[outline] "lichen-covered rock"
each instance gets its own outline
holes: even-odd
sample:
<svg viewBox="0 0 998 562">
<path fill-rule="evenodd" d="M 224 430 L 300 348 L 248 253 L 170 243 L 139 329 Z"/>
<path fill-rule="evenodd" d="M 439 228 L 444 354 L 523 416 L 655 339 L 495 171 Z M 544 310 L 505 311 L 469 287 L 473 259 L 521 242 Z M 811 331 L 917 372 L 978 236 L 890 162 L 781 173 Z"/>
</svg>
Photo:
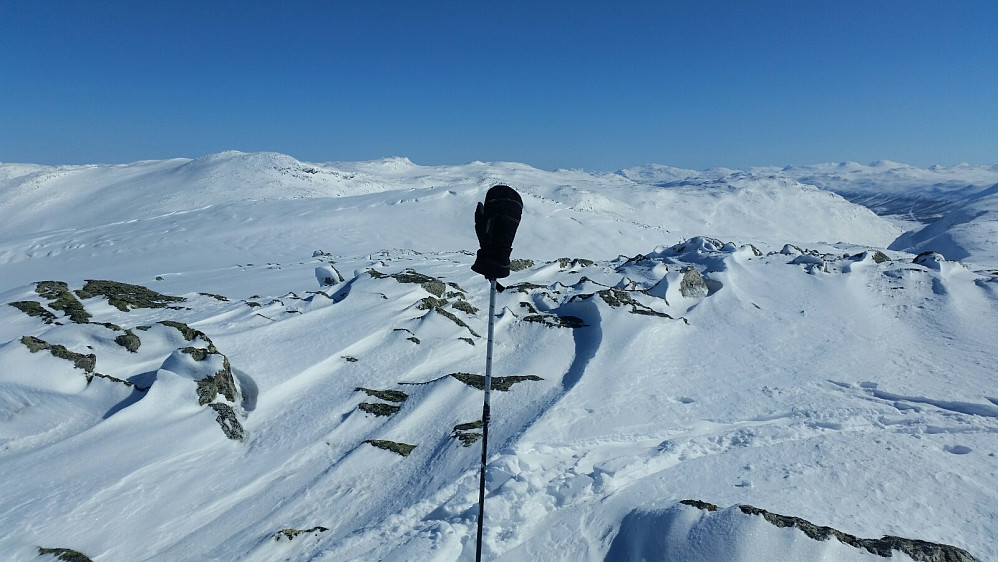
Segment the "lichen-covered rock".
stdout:
<svg viewBox="0 0 998 562">
<path fill-rule="evenodd" d="M 159 324 L 177 329 L 184 337 L 186 341 L 192 341 L 197 337 L 203 333 L 195 329 L 191 328 L 186 324 L 179 322 L 166 320 L 168 321 L 160 321 Z"/>
<path fill-rule="evenodd" d="M 245 433 L 243 428 L 240 423 L 233 408 L 229 404 L 215 402 L 208 405 L 217 413 L 216 421 L 222 429 L 224 434 L 230 439 L 234 440 L 243 441 Z"/>
<path fill-rule="evenodd" d="M 216 300 L 224 302 L 228 302 L 229 300 L 228 298 L 222 295 L 205 292 L 201 292 L 197 294 L 204 296 L 212 298 Z"/>
<path fill-rule="evenodd" d="M 452 304 L 452 307 L 463 312 L 473 315 L 477 315 L 478 309 L 466 301 L 464 300 L 458 300 Z"/>
<path fill-rule="evenodd" d="M 398 405 L 381 403 L 368 403 L 364 402 L 359 404 L 358 407 L 361 411 L 381 417 L 388 417 L 398 412 L 400 408 Z"/>
<path fill-rule="evenodd" d="M 44 281 L 36 283 L 36 292 L 42 297 L 50 301 L 48 306 L 54 310 L 63 311 L 74 323 L 86 323 L 90 321 L 91 316 L 85 309 L 82 303 L 69 291 L 68 284 L 58 281 Z"/>
<path fill-rule="evenodd" d="M 367 443 L 378 448 L 390 451 L 405 457 L 409 456 L 416 447 L 416 445 L 409 444 L 384 440 L 365 440 L 364 443 Z"/>
<path fill-rule="evenodd" d="M 139 308 L 163 308 L 172 303 L 185 301 L 183 297 L 168 296 L 138 285 L 102 280 L 87 280 L 83 288 L 75 292 L 81 299 L 103 296 L 107 298 L 109 303 L 124 312 Z"/>
<path fill-rule="evenodd" d="M 602 300 L 612 307 L 630 306 L 631 308 L 629 312 L 633 314 L 671 318 L 668 314 L 659 312 L 635 300 L 628 291 L 616 288 L 604 289 L 596 293 Z"/>
<path fill-rule="evenodd" d="M 114 341 L 119 345 L 126 348 L 129 352 L 136 353 L 141 345 L 141 339 L 130 330 L 125 330 L 125 334 L 117 336 Z"/>
<path fill-rule="evenodd" d="M 19 301 L 9 303 L 9 305 L 30 316 L 39 318 L 47 324 L 55 323 L 57 319 L 53 313 L 45 308 L 38 301 Z"/>
<path fill-rule="evenodd" d="M 503 391 L 509 391 L 514 384 L 527 381 L 539 381 L 544 379 L 536 375 L 515 376 L 492 377 L 491 384 L 492 390 Z M 462 382 L 479 390 L 484 390 L 485 386 L 485 377 L 481 375 L 459 372 L 450 374 L 450 376 Z"/>
<path fill-rule="evenodd" d="M 819 526 L 801 518 L 777 514 L 749 505 L 738 505 L 739 510 L 748 515 L 760 515 L 768 522 L 778 527 L 788 527 L 797 528 L 813 540 L 822 541 L 834 538 L 853 547 L 864 549 L 873 554 L 887 558 L 892 557 L 895 550 L 903 553 L 920 562 L 974 562 L 975 558 L 966 551 L 957 547 L 914 539 L 909 539 L 893 536 L 885 536 L 879 539 L 866 539 L 857 537 L 826 526 Z M 720 509 L 715 505 L 697 500 L 683 500 L 678 503 L 711 512 Z"/>
<path fill-rule="evenodd" d="M 200 404 L 205 405 L 212 403 L 217 395 L 221 395 L 229 402 L 236 402 L 238 391 L 236 387 L 228 358 L 222 355 L 223 364 L 223 368 L 215 373 L 214 375 L 205 377 L 197 382 L 197 392 Z"/>
<path fill-rule="evenodd" d="M 512 259 L 510 262 L 510 270 L 513 272 L 518 272 L 529 268 L 534 266 L 534 261 L 527 259 Z"/>
<path fill-rule="evenodd" d="M 451 437 L 458 439 L 463 447 L 469 447 L 478 441 L 482 437 L 482 433 L 478 430 L 482 430 L 483 424 L 481 420 L 477 420 L 472 422 L 464 423 L 454 426 Z"/>
<path fill-rule="evenodd" d="M 371 396 L 382 400 L 399 403 L 404 402 L 409 396 L 404 392 L 396 390 L 376 390 L 362 387 L 358 387 L 354 389 L 357 392 L 363 392 Z"/>
<path fill-rule="evenodd" d="M 96 355 L 91 353 L 86 355 L 70 351 L 64 346 L 58 344 L 54 345 L 33 336 L 23 336 L 21 341 L 33 354 L 43 350 L 48 350 L 53 356 L 71 361 L 75 367 L 82 369 L 88 374 L 92 374 L 96 366 Z"/>
</svg>

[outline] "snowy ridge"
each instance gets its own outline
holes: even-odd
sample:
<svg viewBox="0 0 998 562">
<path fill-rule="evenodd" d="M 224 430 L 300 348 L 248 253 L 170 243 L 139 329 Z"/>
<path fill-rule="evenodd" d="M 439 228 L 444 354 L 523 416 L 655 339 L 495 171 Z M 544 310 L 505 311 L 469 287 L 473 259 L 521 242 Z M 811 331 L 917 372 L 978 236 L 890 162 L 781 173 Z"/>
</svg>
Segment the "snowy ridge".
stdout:
<svg viewBox="0 0 998 562">
<path fill-rule="evenodd" d="M 778 526 L 746 504 L 872 541 L 888 535 L 955 546 L 984 561 L 998 558 L 992 532 L 998 515 L 998 487 L 993 476 L 998 443 L 994 334 L 998 333 L 998 275 L 976 264 L 889 247 L 902 231 L 893 223 L 824 189 L 778 174 L 673 179 L 665 188 L 614 174 L 538 170 L 513 162 L 425 168 L 403 159 L 314 165 L 271 154 L 222 153 L 201 159 L 13 172 L 0 188 L 0 201 L 26 205 L 16 224 L 0 222 L 0 470 L 9 477 L 0 482 L 0 550 L 11 560 L 38 560 L 39 549 L 71 549 L 95 560 L 473 560 L 488 284 L 469 270 L 476 245 L 470 214 L 491 183 L 505 177 L 524 195 L 525 215 L 514 246 L 515 269 L 497 298 L 495 373 L 488 473 L 485 554 L 491 560 L 882 560 L 876 553 L 840 540 L 817 541 L 801 526 Z M 53 195 L 70 184 L 102 197 L 68 218 Z M 940 233 L 974 239 L 987 225 L 968 222 L 937 225 Z M 326 184 L 306 190 L 324 170 L 342 180 L 342 194 Z M 140 193 L 153 176 L 171 196 Z M 714 513 L 680 502 L 690 499 L 721 507 Z M 918 557 L 889 548 L 894 561 Z"/>
</svg>

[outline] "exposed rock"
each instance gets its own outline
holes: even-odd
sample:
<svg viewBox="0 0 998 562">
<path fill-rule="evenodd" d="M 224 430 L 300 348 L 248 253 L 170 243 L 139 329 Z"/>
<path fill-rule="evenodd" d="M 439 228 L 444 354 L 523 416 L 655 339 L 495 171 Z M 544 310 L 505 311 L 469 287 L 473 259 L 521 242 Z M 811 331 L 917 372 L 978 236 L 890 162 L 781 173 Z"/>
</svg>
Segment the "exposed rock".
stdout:
<svg viewBox="0 0 998 562">
<path fill-rule="evenodd" d="M 405 457 L 409 456 L 416 447 L 415 445 L 384 440 L 365 440 L 364 443 L 370 444 L 375 447 L 390 451 Z"/>
<path fill-rule="evenodd" d="M 459 300 L 452 304 L 453 308 L 469 314 L 476 315 L 479 309 L 478 309 L 466 301 L 464 300 Z"/>
<path fill-rule="evenodd" d="M 943 255 L 937 252 L 931 251 L 926 251 L 919 254 L 913 259 L 913 263 L 932 269 L 939 271 L 941 268 L 940 264 L 947 261 Z"/>
<path fill-rule="evenodd" d="M 575 267 L 588 267 L 594 265 L 595 262 L 591 260 L 580 258 L 573 259 L 569 258 L 560 258 L 556 261 L 558 261 L 560 269 L 564 269 L 570 266 Z"/>
<path fill-rule="evenodd" d="M 50 548 L 38 547 L 39 556 L 51 555 L 56 557 L 56 559 L 66 562 L 93 562 L 92 559 L 81 553 L 75 550 L 64 548 Z"/>
<path fill-rule="evenodd" d="M 571 315 L 564 315 L 560 316 L 551 314 L 534 314 L 525 316 L 521 319 L 526 322 L 530 322 L 539 323 L 547 327 L 580 328 L 586 326 L 582 319 Z"/>
<path fill-rule="evenodd" d="M 690 298 L 702 298 L 707 296 L 708 292 L 708 288 L 700 273 L 696 268 L 691 266 L 683 270 L 683 277 L 680 283 L 680 293 L 683 297 Z"/>
<path fill-rule="evenodd" d="M 164 295 L 142 286 L 111 281 L 97 280 L 87 280 L 83 288 L 75 292 L 82 299 L 103 296 L 107 298 L 109 303 L 124 312 L 139 308 L 165 308 L 171 303 L 185 301 L 182 297 Z"/>
<path fill-rule="evenodd" d="M 78 323 L 88 323 L 91 317 L 82 304 L 68 289 L 68 283 L 57 281 L 43 281 L 36 284 L 36 292 L 42 297 L 49 300 L 49 307 L 63 312 L 69 317 L 71 321 Z"/>
<path fill-rule="evenodd" d="M 221 394 L 227 401 L 235 403 L 238 393 L 231 370 L 231 368 L 228 358 L 222 355 L 223 361 L 223 368 L 211 376 L 207 376 L 197 382 L 197 392 L 200 404 L 205 405 L 212 403 L 217 395 Z"/>
<path fill-rule="evenodd" d="M 329 286 L 344 282 L 346 280 L 337 269 L 331 265 L 324 265 L 314 268 L 315 276 L 321 287 L 322 286 Z"/>
<path fill-rule="evenodd" d="M 181 352 L 189 355 L 196 361 L 204 361 L 208 356 L 217 353 L 212 344 L 211 348 L 185 347 L 180 350 Z"/>
<path fill-rule="evenodd" d="M 369 413 L 381 417 L 387 417 L 396 413 L 400 410 L 401 406 L 391 404 L 379 403 L 371 403 L 363 402 L 358 405 L 358 409 L 366 413 Z"/>
<path fill-rule="evenodd" d="M 431 296 L 429 296 L 422 299 L 416 304 L 416 308 L 422 310 L 429 310 L 442 307 L 448 304 L 448 301 L 442 299 L 438 299 Z"/>
<path fill-rule="evenodd" d="M 289 528 L 282 530 L 274 534 L 274 541 L 280 541 L 285 539 L 290 541 L 303 534 L 315 533 L 316 534 L 328 531 L 328 528 L 320 526 L 316 526 L 312 528 L 301 530 Z"/>
<path fill-rule="evenodd" d="M 228 298 L 224 296 L 216 294 L 203 292 L 197 294 L 208 297 L 224 302 L 229 302 Z"/>
<path fill-rule="evenodd" d="M 525 293 L 529 294 L 531 291 L 541 289 L 547 289 L 546 285 L 542 285 L 528 282 L 522 282 L 517 284 L 506 287 L 506 290 L 513 290 L 521 293 Z"/>
<path fill-rule="evenodd" d="M 975 558 L 966 551 L 957 547 L 924 541 L 893 536 L 885 536 L 879 539 L 862 539 L 826 526 L 819 526 L 801 518 L 782 515 L 748 505 L 738 505 L 739 510 L 748 515 L 761 515 L 768 522 L 778 527 L 791 527 L 799 529 L 813 540 L 823 541 L 832 537 L 851 546 L 864 549 L 873 554 L 887 558 L 892 557 L 895 549 L 920 562 L 974 562 Z M 716 505 L 696 500 L 683 500 L 679 503 L 712 512 L 719 510 Z"/>
<path fill-rule="evenodd" d="M 538 381 L 543 379 L 536 375 L 526 375 L 524 376 L 516 376 L 492 377 L 491 384 L 492 390 L 507 391 L 515 384 L 526 381 Z M 485 377 L 481 375 L 460 372 L 448 375 L 468 385 L 483 391 L 485 387 Z"/>
<path fill-rule="evenodd" d="M 477 420 L 472 422 L 464 423 L 454 426 L 451 437 L 460 440 L 462 447 L 469 447 L 478 441 L 482 437 L 482 433 L 474 430 L 480 430 L 483 426 L 482 420 Z"/>
<path fill-rule="evenodd" d="M 57 321 L 56 316 L 51 312 L 45 308 L 38 301 L 19 301 L 10 303 L 9 305 L 32 317 L 37 317 L 47 324 L 51 324 Z"/>
<path fill-rule="evenodd" d="M 396 390 L 375 390 L 362 387 L 356 387 L 355 391 L 360 392 L 364 392 L 370 396 L 386 401 L 400 403 L 405 401 L 409 396 L 404 392 Z"/>
<path fill-rule="evenodd" d="M 715 512 L 719 509 L 716 505 L 705 502 L 698 500 L 692 500 L 688 499 L 686 500 L 682 500 L 678 503 L 685 505 L 688 505 L 703 510 L 710 512 Z"/>
<path fill-rule="evenodd" d="M 45 341 L 33 336 L 23 336 L 20 341 L 28 348 L 31 353 L 36 353 L 43 350 L 48 350 L 53 356 L 71 361 L 75 367 L 82 369 L 89 375 L 94 371 L 96 364 L 96 355 L 91 353 L 86 355 L 70 351 L 65 347 L 61 345 L 52 345 Z"/>
<path fill-rule="evenodd" d="M 529 268 L 534 266 L 534 261 L 527 259 L 514 259 L 510 261 L 510 270 L 513 272 L 518 272 Z"/>
<path fill-rule="evenodd" d="M 469 346 L 470 345 L 475 345 L 475 340 L 474 340 L 470 338 L 456 338 L 464 342 L 467 342 Z"/>
<path fill-rule="evenodd" d="M 228 404 L 215 402 L 208 405 L 218 414 L 216 420 L 222 429 L 224 434 L 230 439 L 234 440 L 243 441 L 244 437 L 244 430 L 237 418 L 234 409 Z"/>
<path fill-rule="evenodd" d="M 631 307 L 630 313 L 644 315 L 668 318 L 672 318 L 670 315 L 656 311 L 645 305 L 637 301 L 626 291 L 622 289 L 613 288 L 609 288 L 596 293 L 602 300 L 612 307 L 621 307 L 627 305 Z"/>
<path fill-rule="evenodd" d="M 196 329 L 191 328 L 186 324 L 179 322 L 166 320 L 158 322 L 160 324 L 177 329 L 184 337 L 186 341 L 192 341 L 197 337 L 204 334 Z"/>
<path fill-rule="evenodd" d="M 136 353 L 141 344 L 141 339 L 130 330 L 125 330 L 125 334 L 117 336 L 114 341 L 118 344 L 126 348 L 129 352 Z"/>
</svg>

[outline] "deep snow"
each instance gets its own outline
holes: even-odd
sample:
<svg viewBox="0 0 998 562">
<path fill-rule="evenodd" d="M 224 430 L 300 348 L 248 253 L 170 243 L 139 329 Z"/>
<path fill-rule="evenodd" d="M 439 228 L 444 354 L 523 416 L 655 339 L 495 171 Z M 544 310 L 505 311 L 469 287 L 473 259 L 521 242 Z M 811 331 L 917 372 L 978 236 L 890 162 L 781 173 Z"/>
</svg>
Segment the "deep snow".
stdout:
<svg viewBox="0 0 998 562">
<path fill-rule="evenodd" d="M 37 560 L 38 547 L 75 549 L 97 560 L 473 560 L 480 444 L 461 446 L 481 413 L 481 392 L 468 384 L 484 367 L 489 284 L 469 270 L 476 243 L 470 217 L 489 186 L 503 180 L 520 191 L 526 206 L 512 257 L 533 261 L 508 279 L 497 301 L 496 376 L 521 376 L 493 395 L 485 549 L 490 560 L 598 560 L 874 560 L 880 557 L 833 540 L 821 542 L 733 508 L 744 503 L 870 539 L 891 535 L 955 545 L 984 560 L 998 559 L 998 397 L 993 370 L 998 338 L 995 168 L 964 166 L 923 170 L 892 163 L 695 172 L 653 165 L 611 174 L 569 170 L 546 172 L 510 162 L 427 168 L 399 158 L 350 163 L 302 163 L 286 155 L 230 153 L 108 167 L 0 164 L 0 371 L 0 550 L 11 560 Z M 37 281 L 58 280 L 79 291 L 89 278 L 128 282 L 187 299 L 163 308 L 117 309 L 103 296 L 81 298 L 91 323 L 73 323 L 36 289 Z M 94 375 L 47 350 L 31 352 L 24 335 L 95 359 Z M 223 370 L 230 364 L 236 397 L 212 388 L 199 404 L 199 380 Z M 229 439 L 217 420 L 229 408 L 245 439 Z M 690 267 L 705 280 L 701 290 L 678 291 Z M 35 300 L 56 322 L 7 304 Z M 415 445 L 408 457 L 374 446 L 370 441 Z M 677 503 L 699 499 L 725 508 L 712 514 Z M 937 204 L 902 213 L 898 196 Z M 128 332 L 142 341 L 133 353 L 116 340 Z M 310 530 L 288 541 L 282 529 Z"/>
</svg>

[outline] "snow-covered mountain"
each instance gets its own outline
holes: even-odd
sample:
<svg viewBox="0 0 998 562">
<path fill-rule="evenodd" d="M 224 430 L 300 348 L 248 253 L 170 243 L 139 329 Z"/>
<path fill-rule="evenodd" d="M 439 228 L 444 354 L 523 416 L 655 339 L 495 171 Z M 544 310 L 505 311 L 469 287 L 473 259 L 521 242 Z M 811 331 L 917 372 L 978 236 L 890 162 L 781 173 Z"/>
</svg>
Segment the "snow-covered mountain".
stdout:
<svg viewBox="0 0 998 562">
<path fill-rule="evenodd" d="M 0 490 L 0 552 L 13 561 L 77 552 L 96 560 L 459 560 L 474 559 L 482 385 L 489 284 L 469 270 L 477 247 L 471 214 L 489 186 L 503 181 L 520 191 L 526 208 L 513 252 L 515 270 L 499 295 L 485 537 L 486 557 L 499 560 L 827 560 L 928 559 L 934 546 L 885 536 L 953 545 L 982 560 L 998 559 L 993 530 L 998 519 L 998 392 L 992 366 L 998 352 L 997 169 L 978 166 L 921 169 L 890 162 L 696 171 L 653 165 L 610 173 L 543 171 L 513 162 L 421 167 L 402 157 L 368 162 L 303 163 L 283 154 L 225 152 L 200 158 L 84 166 L 0 165 Z"/>
</svg>

